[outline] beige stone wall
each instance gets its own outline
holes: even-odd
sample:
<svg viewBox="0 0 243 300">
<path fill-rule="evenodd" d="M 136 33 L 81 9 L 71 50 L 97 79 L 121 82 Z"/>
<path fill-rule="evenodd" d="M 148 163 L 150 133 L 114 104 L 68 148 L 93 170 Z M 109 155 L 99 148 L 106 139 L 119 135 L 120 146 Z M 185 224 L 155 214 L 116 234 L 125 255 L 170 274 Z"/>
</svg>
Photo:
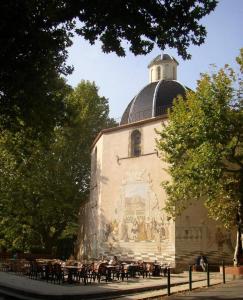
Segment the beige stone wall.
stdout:
<svg viewBox="0 0 243 300">
<path fill-rule="evenodd" d="M 234 241 L 231 234 L 227 232 L 218 224 L 207 217 L 207 212 L 201 203 L 197 203 L 186 210 L 175 222 L 167 220 L 167 216 L 163 209 L 167 197 L 161 186 L 161 180 L 169 180 L 168 174 L 165 170 L 167 166 L 159 158 L 155 149 L 155 128 L 161 130 L 161 119 L 149 122 L 141 122 L 132 126 L 121 127 L 112 131 L 104 132 L 93 147 L 92 156 L 92 171 L 90 199 L 81 211 L 81 216 L 79 256 L 98 257 L 103 255 L 107 256 L 116 255 L 122 258 L 149 261 L 157 260 L 179 266 L 194 262 L 195 258 L 201 252 L 210 257 L 212 262 L 218 262 L 223 259 L 232 262 Z M 135 129 L 141 130 L 142 138 L 141 157 L 131 157 L 130 142 L 131 132 Z"/>
<path fill-rule="evenodd" d="M 103 154 L 103 163 L 101 175 L 102 188 L 101 191 L 101 228 L 99 240 L 100 242 L 100 251 L 105 255 L 116 254 L 128 258 L 148 260 L 162 260 L 173 257 L 174 253 L 174 226 L 173 222 L 168 222 L 165 215 L 162 210 L 164 203 L 165 196 L 164 192 L 160 187 L 161 178 L 168 177 L 162 166 L 155 149 L 155 127 L 160 128 L 160 120 L 155 123 L 149 123 L 116 131 L 104 135 Z M 141 149 L 142 155 L 138 157 L 131 157 L 130 145 L 130 140 L 131 132 L 135 129 L 141 130 L 142 138 Z"/>
<path fill-rule="evenodd" d="M 165 194 L 160 186 L 161 178 L 167 179 L 168 175 L 163 169 L 163 165 L 157 154 L 155 147 L 155 128 L 161 129 L 161 119 L 155 122 L 151 122 L 138 126 L 131 127 L 109 132 L 102 135 L 94 147 L 92 153 L 92 172 L 90 200 L 83 209 L 83 216 L 81 222 L 85 234 L 80 239 L 80 245 L 79 256 L 86 255 L 84 256 L 95 257 L 103 255 L 116 255 L 129 259 L 157 260 L 161 261 L 174 262 L 175 251 L 174 240 L 175 236 L 174 223 L 167 220 L 166 216 L 162 209 L 164 206 Z M 131 145 L 130 140 L 131 132 L 135 129 L 139 129 L 142 135 L 141 152 L 142 156 L 132 158 L 130 149 Z M 96 171 L 94 171 L 94 160 L 98 161 Z M 97 158 L 95 159 L 95 151 L 97 151 Z"/>
<path fill-rule="evenodd" d="M 227 230 L 219 223 L 211 219 L 207 215 L 207 211 L 202 201 L 200 201 L 195 203 L 183 212 L 181 216 L 177 218 L 175 223 L 176 225 L 175 229 L 176 235 L 175 243 L 176 251 L 176 266 L 183 265 L 193 264 L 197 256 L 201 253 L 208 258 L 209 263 L 216 264 L 221 263 L 223 259 L 226 263 L 232 263 L 235 243 L 235 229 Z"/>
<path fill-rule="evenodd" d="M 102 185 L 100 172 L 102 168 L 103 142 L 103 137 L 102 135 L 92 150 L 91 155 L 91 171 L 90 192 L 90 196 L 86 203 L 81 207 L 80 212 L 80 226 L 78 236 L 78 241 L 76 255 L 80 259 L 88 257 L 96 258 L 98 254 L 99 242 L 98 244 L 100 225 L 100 213 L 101 191 Z"/>
</svg>

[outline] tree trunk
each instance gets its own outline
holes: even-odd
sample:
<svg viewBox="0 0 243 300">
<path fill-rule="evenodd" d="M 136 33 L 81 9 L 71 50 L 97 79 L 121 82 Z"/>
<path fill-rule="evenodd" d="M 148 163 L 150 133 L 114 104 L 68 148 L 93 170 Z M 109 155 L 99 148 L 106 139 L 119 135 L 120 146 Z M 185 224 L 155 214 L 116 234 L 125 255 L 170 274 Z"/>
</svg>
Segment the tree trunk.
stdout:
<svg viewBox="0 0 243 300">
<path fill-rule="evenodd" d="M 242 212 L 243 208 L 242 201 L 240 201 L 237 217 L 237 235 L 235 251 L 234 256 L 234 266 L 239 266 L 242 262 L 243 264 L 243 257 L 242 240 L 242 224 L 243 214 Z M 242 200 L 241 198 L 240 200 Z"/>
<path fill-rule="evenodd" d="M 238 223 L 237 228 L 237 233 L 236 244 L 234 256 L 234 266 L 236 266 L 240 265 L 240 263 L 242 259 L 243 255 L 242 257 L 242 247 L 241 230 L 241 225 L 242 224 Z"/>
<path fill-rule="evenodd" d="M 58 237 L 59 237 L 64 229 L 65 228 L 60 228 L 51 236 L 50 237 L 50 232 L 47 232 L 43 238 L 44 246 L 47 252 L 50 254 L 54 255 L 54 249 L 57 244 Z"/>
</svg>

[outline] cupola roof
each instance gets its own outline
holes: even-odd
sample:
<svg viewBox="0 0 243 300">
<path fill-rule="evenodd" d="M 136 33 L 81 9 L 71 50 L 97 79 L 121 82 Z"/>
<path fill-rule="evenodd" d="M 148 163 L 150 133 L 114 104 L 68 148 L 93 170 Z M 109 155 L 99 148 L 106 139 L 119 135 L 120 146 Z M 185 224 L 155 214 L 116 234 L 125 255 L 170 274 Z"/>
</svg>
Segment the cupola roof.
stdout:
<svg viewBox="0 0 243 300">
<path fill-rule="evenodd" d="M 180 95 L 184 98 L 188 89 L 177 81 L 173 80 L 160 80 L 162 81 L 152 82 L 144 87 L 130 102 L 124 112 L 121 120 L 120 125 L 131 123 L 165 114 L 167 113 L 168 108 L 171 108 L 173 104 L 173 100 Z"/>
<path fill-rule="evenodd" d="M 167 114 L 168 109 L 172 107 L 173 103 L 173 100 L 179 96 L 186 97 L 186 91 L 190 89 L 186 87 L 177 81 L 177 67 L 179 64 L 176 59 L 168 54 L 161 54 L 156 57 L 152 60 L 148 66 L 149 70 L 149 84 L 144 87 L 130 102 L 125 110 L 121 119 L 120 125 L 127 124 Z"/>
</svg>

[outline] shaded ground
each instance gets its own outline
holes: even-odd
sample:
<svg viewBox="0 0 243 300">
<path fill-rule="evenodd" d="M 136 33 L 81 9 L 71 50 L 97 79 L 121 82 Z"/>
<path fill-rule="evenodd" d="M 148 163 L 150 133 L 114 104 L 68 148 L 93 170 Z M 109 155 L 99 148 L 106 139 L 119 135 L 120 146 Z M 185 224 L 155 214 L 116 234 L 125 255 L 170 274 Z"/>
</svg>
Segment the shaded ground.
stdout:
<svg viewBox="0 0 243 300">
<path fill-rule="evenodd" d="M 161 295 L 166 296 L 167 292 L 167 279 L 166 277 L 142 279 L 143 278 L 129 279 L 129 281 L 119 282 L 115 281 L 108 283 L 104 282 L 100 284 L 93 283 L 85 286 L 83 284 L 71 285 L 67 283 L 63 285 L 53 284 L 38 280 L 32 280 L 24 276 L 18 276 L 12 273 L 8 273 L 0 272 L 0 296 L 0 300 L 27 299 L 42 299 L 46 300 L 51 299 L 61 300 L 102 299 L 116 299 L 120 297 L 122 299 L 148 299 L 152 297 L 157 297 L 153 299 L 161 299 Z M 188 290 L 188 272 L 183 272 L 185 273 L 171 275 L 171 293 Z M 195 272 L 193 275 L 193 289 L 207 285 L 206 277 L 206 273 L 200 272 Z M 222 283 L 222 274 L 218 273 L 214 273 L 210 274 L 210 284 L 218 284 Z M 1 293 L 11 295 L 4 298 Z M 223 299 L 243 299 L 243 298 L 222 298 Z M 187 298 L 191 300 L 195 298 Z M 185 294 L 186 298 L 189 295 Z M 174 299 L 170 297 L 169 299 Z"/>
</svg>

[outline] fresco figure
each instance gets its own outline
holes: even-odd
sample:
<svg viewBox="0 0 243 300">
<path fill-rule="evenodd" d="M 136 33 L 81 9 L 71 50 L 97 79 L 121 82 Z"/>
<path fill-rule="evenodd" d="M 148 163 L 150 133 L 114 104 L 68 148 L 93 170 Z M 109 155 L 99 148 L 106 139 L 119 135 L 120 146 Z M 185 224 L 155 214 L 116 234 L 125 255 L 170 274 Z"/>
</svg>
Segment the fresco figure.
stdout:
<svg viewBox="0 0 243 300">
<path fill-rule="evenodd" d="M 129 241 L 128 228 L 127 224 L 124 219 L 122 223 L 121 234 L 121 240 L 126 241 L 124 242 L 128 242 Z"/>
<path fill-rule="evenodd" d="M 147 240 L 151 241 L 152 239 L 152 229 L 151 222 L 148 221 L 150 220 L 148 220 L 145 225 L 146 227 L 147 236 Z"/>
<path fill-rule="evenodd" d="M 161 223 L 160 232 L 160 241 L 164 241 L 162 240 L 166 239 L 166 232 L 165 228 Z"/>
<path fill-rule="evenodd" d="M 134 242 L 135 241 L 138 239 L 138 223 L 136 219 L 133 221 L 133 222 L 131 230 L 131 238 Z"/>
<path fill-rule="evenodd" d="M 144 217 L 139 217 L 138 220 L 138 233 L 137 240 L 139 241 L 143 241 L 147 240 L 147 238 L 146 225 L 144 221 Z"/>
</svg>

